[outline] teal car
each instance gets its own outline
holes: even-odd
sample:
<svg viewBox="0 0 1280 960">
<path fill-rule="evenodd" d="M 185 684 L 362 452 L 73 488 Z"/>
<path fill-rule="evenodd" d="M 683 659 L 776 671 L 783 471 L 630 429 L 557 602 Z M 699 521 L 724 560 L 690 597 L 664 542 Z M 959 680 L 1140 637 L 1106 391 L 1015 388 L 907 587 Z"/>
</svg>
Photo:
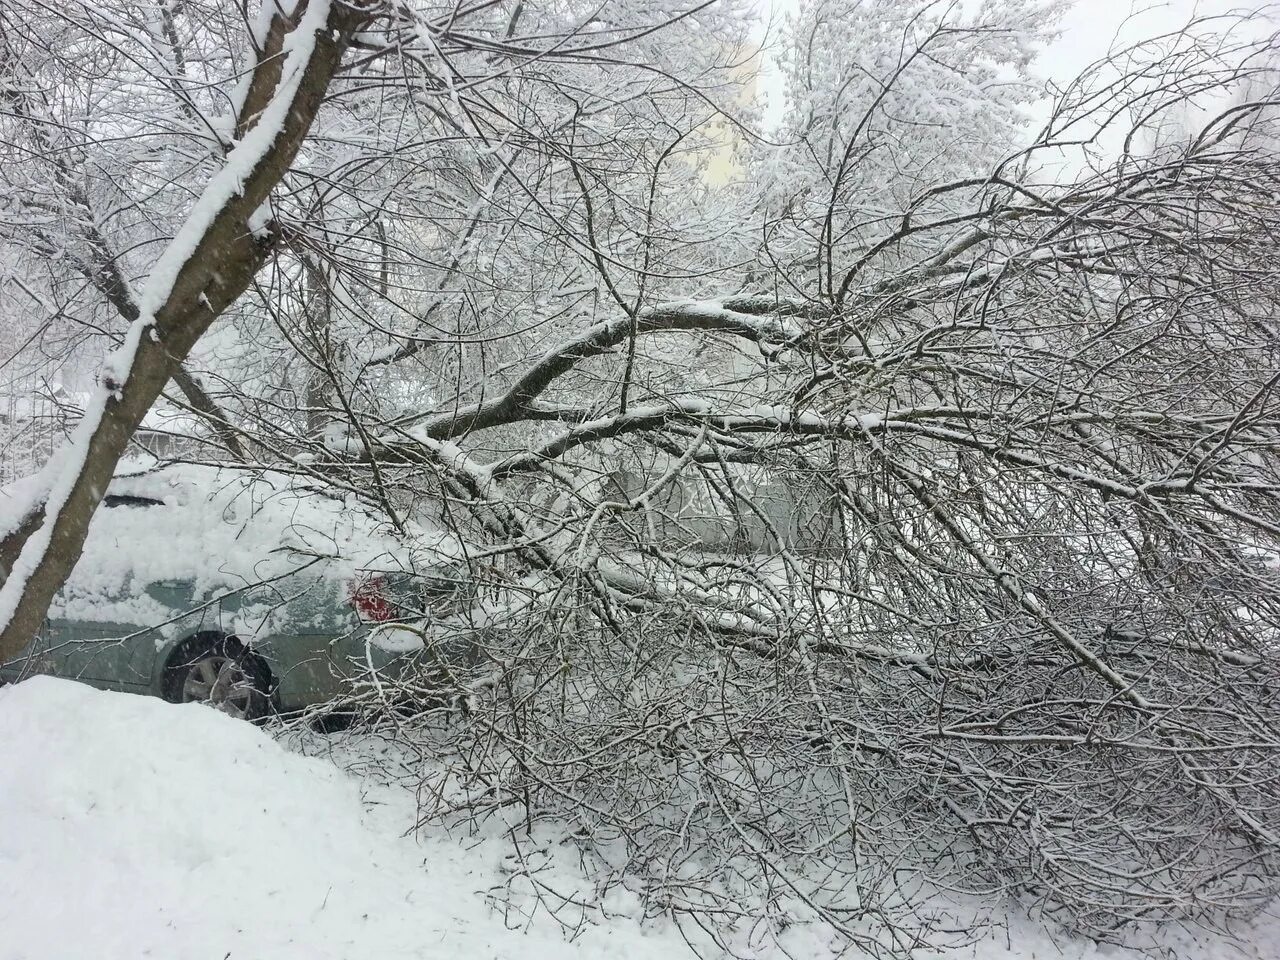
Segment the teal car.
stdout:
<svg viewBox="0 0 1280 960">
<path fill-rule="evenodd" d="M 465 606 L 470 593 L 462 566 L 446 558 L 452 540 L 429 530 L 414 530 L 415 551 L 390 534 L 353 499 L 335 499 L 290 474 L 182 464 L 122 473 L 112 482 L 92 522 L 82 558 L 51 606 L 45 628 L 16 659 L 0 666 L 0 680 L 12 682 L 37 673 L 80 680 L 100 688 L 154 695 L 173 702 L 202 701 L 234 716 L 255 720 L 271 712 L 291 712 L 334 700 L 362 681 L 415 669 L 422 652 L 425 623 Z"/>
</svg>

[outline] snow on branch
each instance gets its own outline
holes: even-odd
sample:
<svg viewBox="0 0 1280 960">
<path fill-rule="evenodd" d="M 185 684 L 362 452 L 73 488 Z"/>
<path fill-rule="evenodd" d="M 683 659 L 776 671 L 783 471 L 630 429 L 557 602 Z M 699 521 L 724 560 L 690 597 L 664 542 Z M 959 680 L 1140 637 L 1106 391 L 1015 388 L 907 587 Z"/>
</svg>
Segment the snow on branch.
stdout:
<svg viewBox="0 0 1280 960">
<path fill-rule="evenodd" d="M 242 292 L 267 253 L 248 228 L 252 218 L 292 163 L 338 66 L 349 34 L 360 20 L 351 8 L 314 0 L 291 25 L 281 12 L 274 17 L 283 35 L 279 54 L 257 68 L 278 78 L 260 112 L 195 202 L 184 223 L 155 264 L 138 297 L 139 316 L 132 322 L 121 346 L 104 359 L 98 385 L 73 436 L 42 473 L 43 503 L 28 509 L 26 516 L 42 515 L 39 525 L 28 522 L 18 528 L 26 536 L 6 538 L 4 554 L 16 556 L 0 591 L 0 658 L 15 654 L 34 633 L 54 593 L 65 580 L 78 555 L 92 515 L 133 432 L 183 358 L 217 315 Z"/>
<path fill-rule="evenodd" d="M 415 434 L 435 439 L 454 437 L 524 419 L 535 409 L 531 405 L 552 383 L 586 359 L 606 354 L 626 340 L 632 330 L 632 319 L 621 317 L 592 326 L 576 337 L 555 346 L 531 364 L 519 378 L 498 397 L 445 413 L 424 413 L 401 423 L 417 422 Z M 684 331 L 703 331 L 730 334 L 764 346 L 782 347 L 804 336 L 805 330 L 796 318 L 813 312 L 807 305 L 771 303 L 762 297 L 715 301 L 672 301 L 641 311 L 635 319 L 636 332 L 640 335 Z"/>
</svg>

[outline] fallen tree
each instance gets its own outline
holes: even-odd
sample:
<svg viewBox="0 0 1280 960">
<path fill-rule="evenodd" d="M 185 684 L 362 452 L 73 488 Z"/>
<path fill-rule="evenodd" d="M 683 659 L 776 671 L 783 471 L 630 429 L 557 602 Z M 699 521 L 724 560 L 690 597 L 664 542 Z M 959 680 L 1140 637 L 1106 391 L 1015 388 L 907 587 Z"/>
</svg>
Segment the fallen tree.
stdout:
<svg viewBox="0 0 1280 960">
<path fill-rule="evenodd" d="M 436 668 L 367 695 L 420 707 L 395 733 L 419 749 L 424 819 L 508 816 L 514 840 L 572 837 L 591 874 L 642 889 L 654 911 L 704 925 L 731 947 L 734 925 L 822 919 L 846 942 L 906 955 L 929 930 L 918 904 L 941 889 L 1003 894 L 1101 939 L 1148 921 L 1244 916 L 1274 895 L 1280 825 L 1277 653 L 1277 279 L 1280 227 L 1270 40 L 1235 39 L 1205 23 L 1118 53 L 1060 92 L 1045 130 L 1024 147 L 1008 76 L 1025 69 L 1029 12 L 1016 2 L 969 13 L 928 5 L 813 3 L 792 37 L 793 109 L 784 144 L 745 158 L 755 186 L 710 190 L 700 174 L 714 62 L 627 58 L 594 29 L 647 39 L 636 22 L 576 21 L 563 46 L 538 46 L 552 29 L 522 4 L 425 70 L 431 97 L 343 102 L 359 145 L 293 196 L 299 213 L 219 330 L 240 349 L 190 358 L 246 449 L 362 499 L 400 530 L 423 514 L 458 531 L 481 608 L 426 631 Z M 503 896 L 534 895 L 569 918 L 581 904 L 543 887 L 527 861 Z M 1038 166 L 1074 150 L 1078 177 Z M 693 10 L 664 22 L 705 40 Z M 439 631 L 479 642 L 462 657 Z M 1201 111 L 1194 125 L 1170 136 L 1170 123 Z"/>
</svg>

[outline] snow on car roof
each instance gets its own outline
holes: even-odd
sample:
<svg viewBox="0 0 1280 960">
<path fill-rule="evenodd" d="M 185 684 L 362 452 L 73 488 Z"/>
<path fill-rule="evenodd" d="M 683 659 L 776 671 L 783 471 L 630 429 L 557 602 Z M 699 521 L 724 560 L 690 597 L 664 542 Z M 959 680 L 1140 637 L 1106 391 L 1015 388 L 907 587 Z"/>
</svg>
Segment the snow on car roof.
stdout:
<svg viewBox="0 0 1280 960">
<path fill-rule="evenodd" d="M 370 571 L 410 571 L 438 564 L 442 558 L 457 555 L 457 543 L 444 532 L 414 525 L 407 540 L 397 536 L 353 497 L 331 496 L 309 478 L 273 470 L 135 460 L 122 464 L 93 518 L 82 555 L 64 589 L 64 595 L 82 599 L 139 593 L 140 585 L 172 580 L 192 580 L 201 594 L 245 586 L 305 569 L 308 575 L 350 580 Z"/>
</svg>

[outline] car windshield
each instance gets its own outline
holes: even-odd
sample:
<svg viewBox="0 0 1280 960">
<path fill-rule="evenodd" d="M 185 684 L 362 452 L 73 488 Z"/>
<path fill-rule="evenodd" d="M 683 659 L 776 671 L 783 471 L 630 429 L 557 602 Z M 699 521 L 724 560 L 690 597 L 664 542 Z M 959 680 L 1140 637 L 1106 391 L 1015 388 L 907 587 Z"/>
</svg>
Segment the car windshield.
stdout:
<svg viewBox="0 0 1280 960">
<path fill-rule="evenodd" d="M 122 507 L 146 507 L 163 506 L 163 501 L 143 496 L 124 494 L 108 494 L 103 497 L 102 505 L 109 508 Z"/>
</svg>

